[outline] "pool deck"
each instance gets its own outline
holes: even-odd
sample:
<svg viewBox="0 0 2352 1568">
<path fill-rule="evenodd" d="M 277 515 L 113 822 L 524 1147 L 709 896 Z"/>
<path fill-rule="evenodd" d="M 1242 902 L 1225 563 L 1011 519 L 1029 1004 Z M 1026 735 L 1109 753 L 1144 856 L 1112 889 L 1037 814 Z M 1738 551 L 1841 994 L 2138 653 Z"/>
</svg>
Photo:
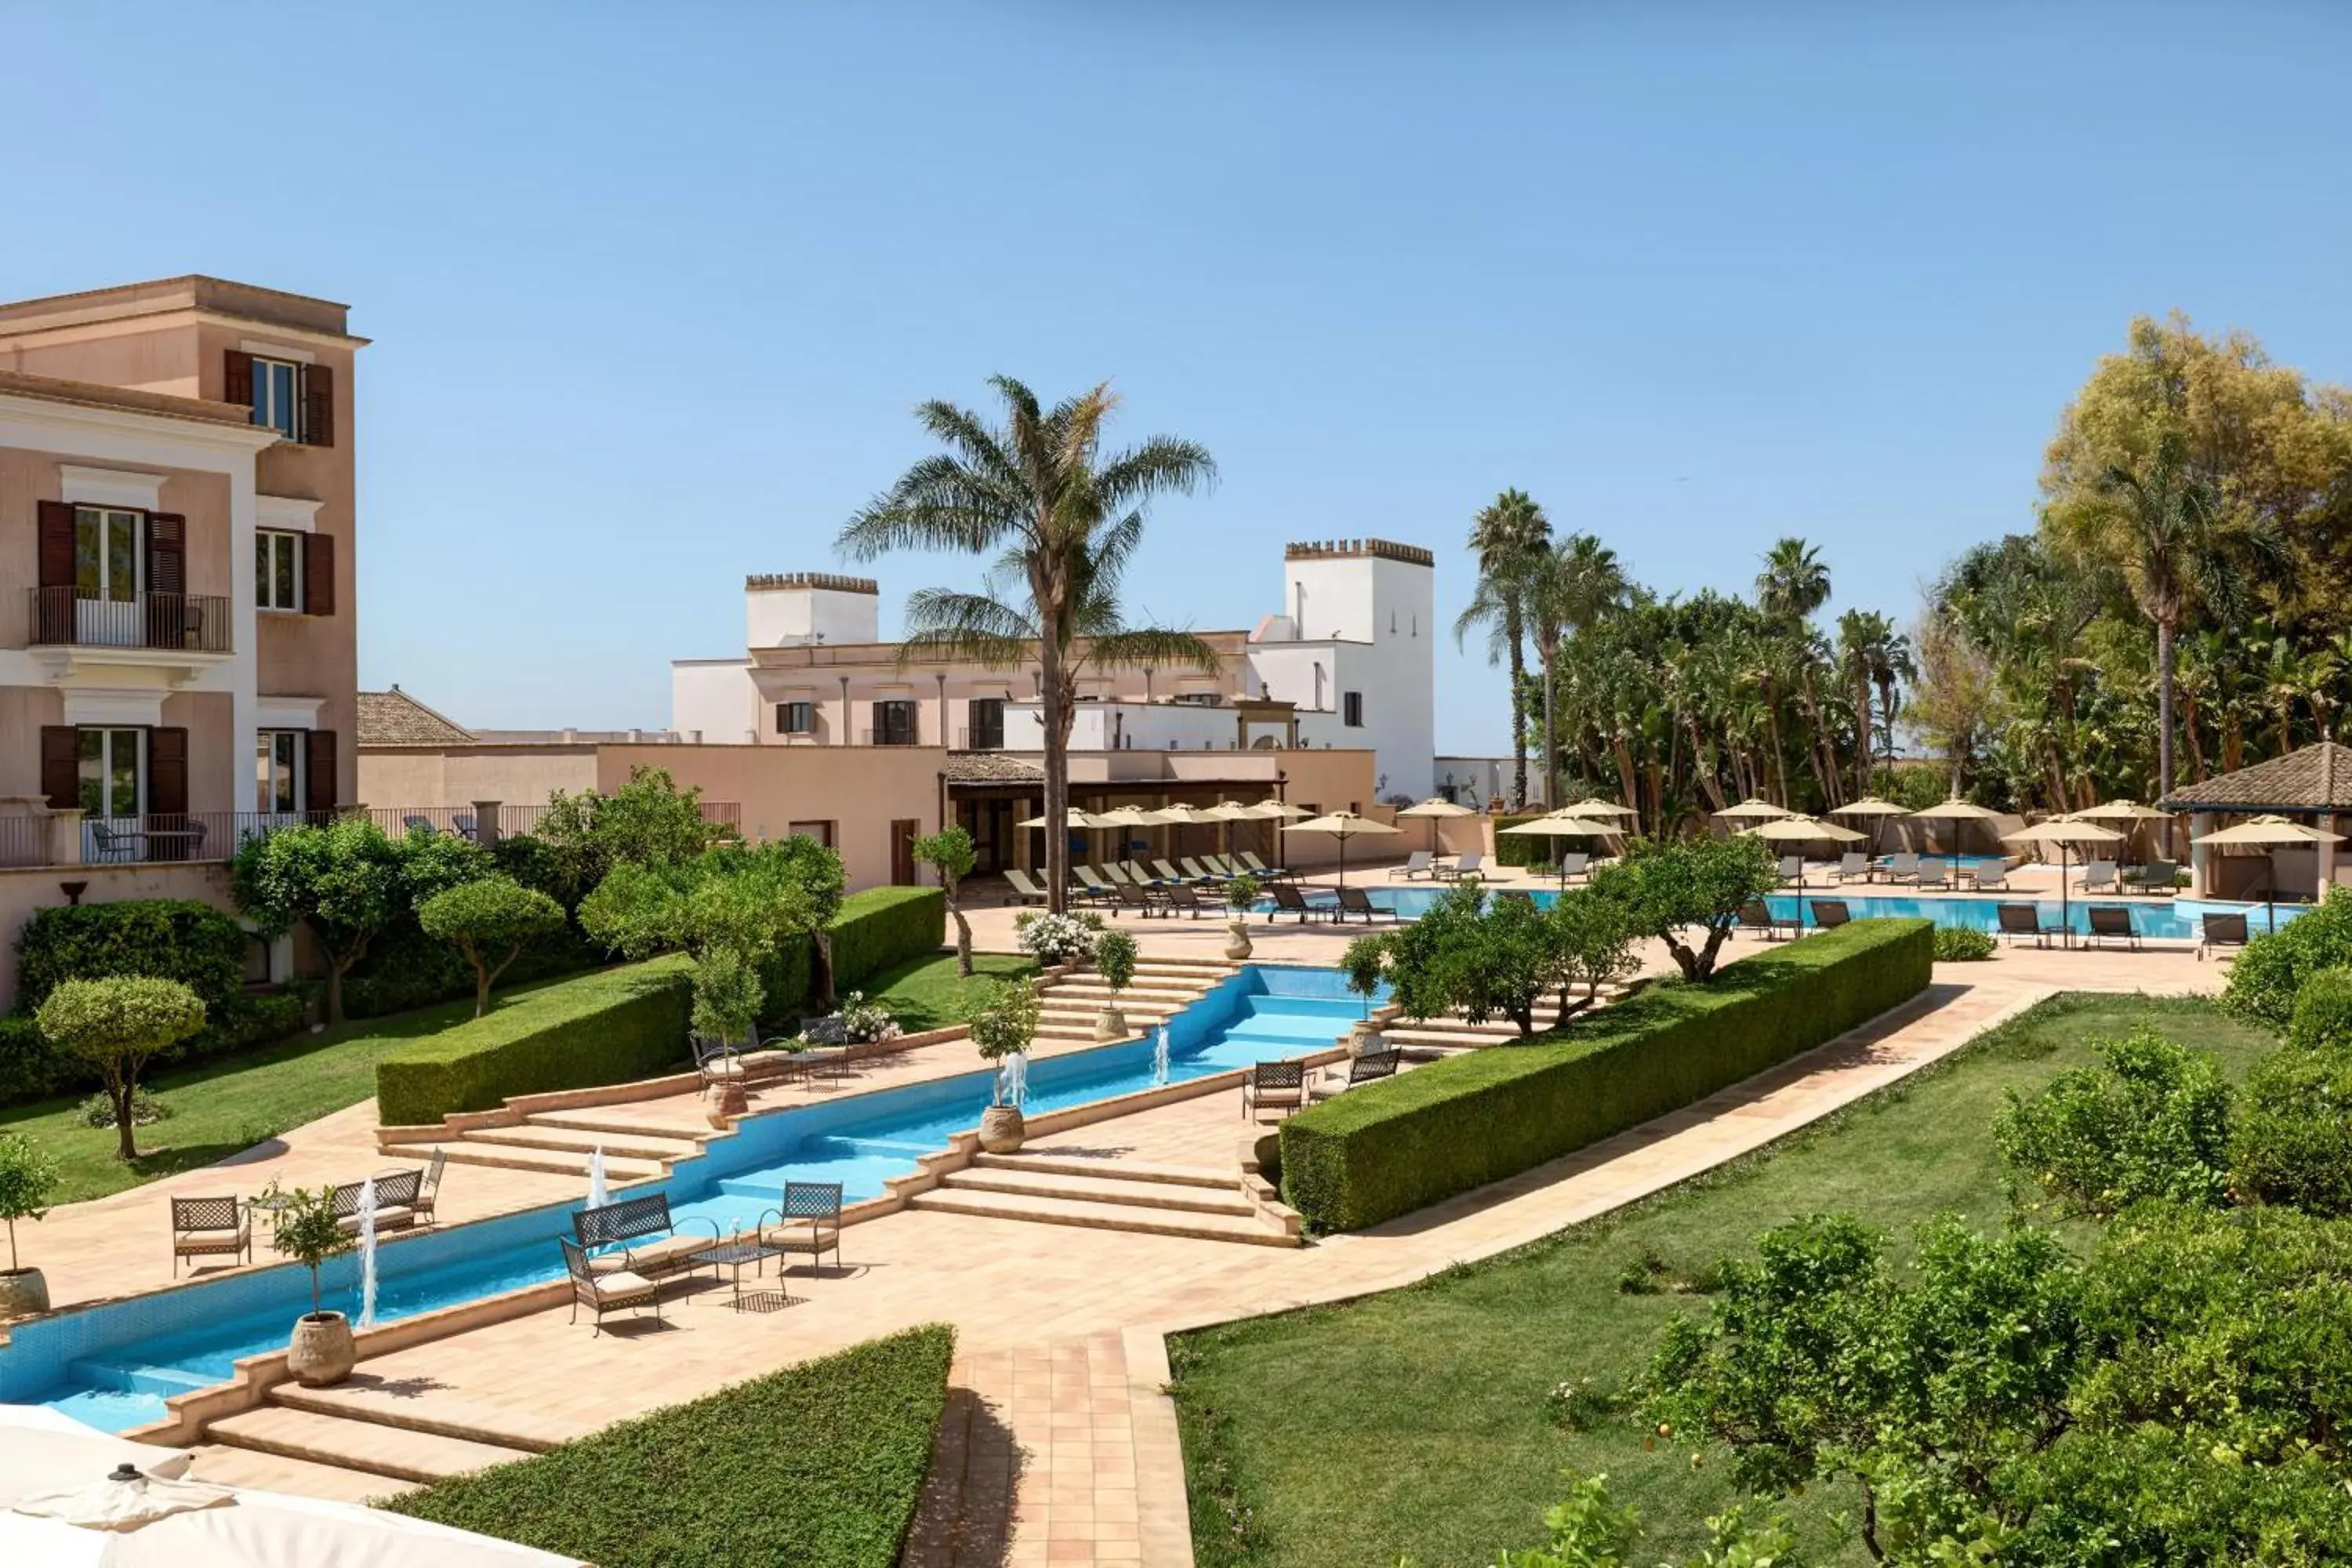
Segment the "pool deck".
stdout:
<svg viewBox="0 0 2352 1568">
<path fill-rule="evenodd" d="M 738 1313 L 725 1289 L 705 1282 L 681 1292 L 659 1326 L 614 1318 L 600 1336 L 557 1308 L 371 1359 L 330 1398 L 493 1441 L 555 1441 L 903 1326 L 944 1320 L 961 1335 L 949 1416 L 906 1563 L 926 1568 L 989 1564 L 1191 1563 L 1181 1456 L 1165 1383 L 1164 1332 L 1398 1287 L 1462 1260 L 1493 1255 L 1645 1195 L 1768 1142 L 1947 1053 L 1991 1025 L 2059 989 L 2188 993 L 2215 990 L 2225 970 L 2193 959 L 2186 944 L 2152 943 L 2142 952 L 2004 948 L 1992 963 L 1941 965 L 1922 999 L 1778 1069 L 1551 1164 L 1364 1233 L 1292 1250 L 917 1210 L 889 1215 L 847 1230 L 844 1268 L 791 1273 L 789 1307 Z M 163 1193 L 253 1191 L 278 1174 L 315 1184 L 381 1167 L 367 1105 L 325 1119 L 233 1163 L 56 1212 L 31 1237 L 61 1300 L 154 1289 L 167 1282 Z M 1077 1160 L 1233 1169 L 1245 1127 L 1232 1092 L 1220 1092 L 1037 1140 L 1031 1151 Z M 207 1446 L 197 1475 L 334 1496 L 399 1489 L 291 1457 Z M 450 1221 L 575 1196 L 574 1180 L 453 1166 L 442 1199 Z M 835 1094 L 972 1068 L 977 1060 L 961 1042 L 885 1058 Z M 1150 956 L 1222 955 L 1222 922 L 1127 919 Z M 1348 938 L 1326 929 L 1254 928 L 1257 962 L 1328 964 Z M 699 1125 L 687 1094 L 633 1108 L 654 1125 Z M 1009 947 L 1012 910 L 979 910 L 973 920 L 982 948 Z M 1733 957 L 1767 946 L 1741 936 Z M 1644 967 L 1667 966 L 1654 943 Z"/>
</svg>

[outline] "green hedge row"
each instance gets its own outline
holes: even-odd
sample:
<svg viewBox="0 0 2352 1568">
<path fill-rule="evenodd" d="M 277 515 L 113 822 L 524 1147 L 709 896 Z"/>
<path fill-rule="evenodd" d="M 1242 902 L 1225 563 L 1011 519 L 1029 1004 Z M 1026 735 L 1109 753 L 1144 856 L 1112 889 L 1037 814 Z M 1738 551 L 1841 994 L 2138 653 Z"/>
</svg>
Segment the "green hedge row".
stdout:
<svg viewBox="0 0 2352 1568">
<path fill-rule="evenodd" d="M 1357 1230 L 1523 1171 L 1685 1106 L 1834 1037 L 1922 991 L 1930 981 L 1934 927 L 1925 920 L 1865 920 L 1728 964 L 1709 984 L 1655 985 L 1535 1044 L 1486 1048 L 1356 1089 L 1286 1121 L 1279 1131 L 1285 1198 L 1319 1232 Z"/>
<path fill-rule="evenodd" d="M 208 1023 L 202 1032 L 158 1054 L 146 1071 L 151 1073 L 242 1053 L 280 1041 L 301 1031 L 309 1011 L 305 996 L 292 992 L 239 994 L 207 1010 Z M 0 1016 L 0 1108 L 87 1092 L 101 1086 L 100 1076 L 87 1060 L 47 1039 L 31 1017 Z"/>
<path fill-rule="evenodd" d="M 685 958 L 674 955 L 576 977 L 493 1002 L 493 1011 L 403 1047 L 376 1065 L 379 1119 L 383 1125 L 418 1125 L 438 1121 L 450 1112 L 491 1109 L 515 1095 L 615 1083 L 658 1074 L 686 1058 L 690 1000 Z"/>
<path fill-rule="evenodd" d="M 1541 813 L 1500 815 L 1493 819 L 1496 835 L 1495 862 L 1502 866 L 1519 867 L 1552 864 L 1558 841 L 1531 836 L 1505 837 L 1504 829 L 1536 819 Z"/>
<path fill-rule="evenodd" d="M 860 989 L 877 976 L 909 960 L 939 950 L 946 941 L 945 895 L 937 888 L 880 887 L 848 895 L 828 928 L 836 992 Z M 814 984 L 813 942 L 787 943 L 763 970 L 762 1025 L 781 1025 L 806 1012 Z"/>
<path fill-rule="evenodd" d="M 385 1504 L 396 1512 L 499 1537 L 609 1568 L 702 1568 L 767 1563 L 803 1568 L 891 1568 L 902 1550 L 942 1417 L 954 1342 L 952 1329 L 933 1324 L 878 1339 L 604 1429 L 544 1454 L 433 1484 Z"/>
</svg>

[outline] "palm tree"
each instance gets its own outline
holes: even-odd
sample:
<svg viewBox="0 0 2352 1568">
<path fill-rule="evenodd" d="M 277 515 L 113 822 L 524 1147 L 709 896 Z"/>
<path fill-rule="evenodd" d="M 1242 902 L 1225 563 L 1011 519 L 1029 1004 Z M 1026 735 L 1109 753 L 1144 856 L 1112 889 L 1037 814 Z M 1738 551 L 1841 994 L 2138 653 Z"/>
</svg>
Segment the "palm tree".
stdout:
<svg viewBox="0 0 2352 1568">
<path fill-rule="evenodd" d="M 1592 535 L 1579 532 L 1530 557 L 1523 586 L 1524 614 L 1541 667 L 1543 706 L 1543 758 L 1547 806 L 1559 806 L 1553 672 L 1563 634 L 1586 630 L 1623 603 L 1629 584 L 1614 552 Z"/>
<path fill-rule="evenodd" d="M 849 557 L 865 562 L 894 550 L 957 551 L 996 559 L 980 592 L 928 588 L 910 596 L 900 660 L 943 655 L 1010 669 L 1034 658 L 1041 675 L 1046 861 L 1049 909 L 1066 910 L 1067 881 L 1068 743 L 1076 718 L 1079 674 L 1085 666 L 1216 668 L 1216 650 L 1189 631 L 1126 626 L 1118 605 L 1119 579 L 1139 546 L 1149 503 L 1166 493 L 1191 494 L 1215 479 L 1214 460 L 1199 443 L 1160 435 L 1106 458 L 1101 451 L 1103 426 L 1119 401 L 1105 383 L 1044 410 L 1031 389 L 1001 374 L 990 382 L 1005 406 L 1001 426 L 945 401 L 927 401 L 916 410 L 918 421 L 948 449 L 919 460 L 844 526 L 836 543 Z"/>
<path fill-rule="evenodd" d="M 1859 749 L 1857 776 L 1860 795 L 1868 795 L 1870 788 L 1874 718 L 1871 696 L 1876 692 L 1889 758 L 1893 750 L 1893 732 L 1899 686 L 1916 676 L 1908 639 L 1895 631 L 1889 616 L 1874 611 L 1848 611 L 1840 617 L 1838 659 L 1843 674 L 1853 684 Z"/>
<path fill-rule="evenodd" d="M 1785 537 L 1777 542 L 1763 558 L 1765 564 L 1756 580 L 1759 605 L 1769 616 L 1800 622 L 1811 616 L 1830 597 L 1831 583 L 1828 568 L 1819 560 L 1819 551 L 1798 537 Z"/>
<path fill-rule="evenodd" d="M 1468 542 L 1477 560 L 1479 575 L 1471 602 L 1455 621 L 1457 647 L 1475 626 L 1488 626 L 1490 664 L 1507 661 L 1511 700 L 1511 733 L 1514 760 L 1514 807 L 1523 807 L 1527 799 L 1527 741 L 1523 693 L 1526 673 L 1526 580 L 1533 560 L 1549 547 L 1550 527 L 1541 510 L 1526 492 L 1516 489 L 1504 490 L 1475 516 Z"/>
</svg>

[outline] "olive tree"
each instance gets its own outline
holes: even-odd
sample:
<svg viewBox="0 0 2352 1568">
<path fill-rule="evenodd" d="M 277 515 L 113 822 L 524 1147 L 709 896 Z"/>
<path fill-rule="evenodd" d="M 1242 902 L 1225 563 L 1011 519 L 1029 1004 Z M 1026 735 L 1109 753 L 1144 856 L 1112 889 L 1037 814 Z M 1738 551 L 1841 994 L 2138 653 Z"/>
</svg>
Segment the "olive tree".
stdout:
<svg viewBox="0 0 2352 1568">
<path fill-rule="evenodd" d="M 525 888 L 509 877 L 492 876 L 452 887 L 424 900 L 415 909 L 419 923 L 426 934 L 456 945 L 473 965 L 477 981 L 477 1017 L 486 1015 L 492 985 L 532 940 L 562 928 L 565 918 L 562 906 L 545 893 Z"/>
<path fill-rule="evenodd" d="M 66 981 L 54 988 L 35 1016 L 41 1032 L 53 1042 L 82 1058 L 98 1070 L 114 1110 L 120 1158 L 136 1160 L 132 1104 L 140 1073 L 149 1058 L 204 1028 L 204 1004 L 193 990 L 180 982 L 141 977 Z"/>
<path fill-rule="evenodd" d="M 1588 886 L 1619 903 L 1627 910 L 1634 934 L 1663 939 L 1687 982 L 1704 982 L 1713 976 L 1720 951 L 1733 931 L 1741 907 L 1769 893 L 1780 882 L 1776 864 L 1767 847 L 1756 838 L 1737 836 L 1688 842 L 1634 841 L 1622 859 L 1597 871 Z"/>
<path fill-rule="evenodd" d="M 971 930 L 960 904 L 960 883 L 976 866 L 976 853 L 971 836 L 961 825 L 950 825 L 937 834 L 918 837 L 912 845 L 912 856 L 918 862 L 932 867 L 940 879 L 947 911 L 956 925 L 958 976 L 968 979 L 973 973 Z"/>
</svg>

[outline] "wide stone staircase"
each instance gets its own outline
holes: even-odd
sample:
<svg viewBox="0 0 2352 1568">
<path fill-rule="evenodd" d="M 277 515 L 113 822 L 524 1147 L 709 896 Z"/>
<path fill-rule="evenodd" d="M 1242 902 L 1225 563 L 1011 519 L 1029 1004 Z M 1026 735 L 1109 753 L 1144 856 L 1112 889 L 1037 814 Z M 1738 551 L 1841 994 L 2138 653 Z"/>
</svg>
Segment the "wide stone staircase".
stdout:
<svg viewBox="0 0 2352 1568">
<path fill-rule="evenodd" d="M 1147 1034 L 1237 972 L 1237 965 L 1222 960 L 1139 958 L 1130 984 L 1116 994 L 1117 1005 L 1125 1016 L 1131 1035 Z M 1115 998 L 1111 988 L 1096 974 L 1083 972 L 1058 979 L 1042 990 L 1043 1017 L 1037 1035 L 1040 1041 L 1093 1041 L 1097 1014 Z"/>
<path fill-rule="evenodd" d="M 708 1127 L 697 1128 L 677 1112 L 667 1118 L 632 1105 L 529 1113 L 516 1125 L 470 1127 L 436 1144 L 450 1163 L 586 1177 L 595 1149 L 603 1147 L 608 1179 L 615 1184 L 651 1180 L 665 1174 L 673 1163 L 698 1154 L 711 1134 Z"/>
<path fill-rule="evenodd" d="M 208 1448 L 266 1455 L 304 1478 L 304 1489 L 327 1496 L 382 1495 L 545 1451 L 572 1434 L 562 1431 L 521 1435 L 507 1429 L 510 1417 L 501 1411 L 499 1430 L 486 1430 L 447 1405 L 436 1405 L 431 1415 L 413 1408 L 420 1402 L 362 1377 L 331 1388 L 310 1389 L 289 1382 L 271 1390 L 265 1405 L 212 1421 L 204 1434 Z M 226 1479 L 238 1473 L 233 1454 L 209 1465 L 201 1450 L 196 1471 Z"/>
<path fill-rule="evenodd" d="M 1295 1228 L 1259 1208 L 1245 1194 L 1238 1172 L 1024 1153 L 976 1155 L 970 1167 L 944 1174 L 940 1186 L 908 1200 L 919 1210 L 1278 1247 L 1303 1245 Z"/>
</svg>

